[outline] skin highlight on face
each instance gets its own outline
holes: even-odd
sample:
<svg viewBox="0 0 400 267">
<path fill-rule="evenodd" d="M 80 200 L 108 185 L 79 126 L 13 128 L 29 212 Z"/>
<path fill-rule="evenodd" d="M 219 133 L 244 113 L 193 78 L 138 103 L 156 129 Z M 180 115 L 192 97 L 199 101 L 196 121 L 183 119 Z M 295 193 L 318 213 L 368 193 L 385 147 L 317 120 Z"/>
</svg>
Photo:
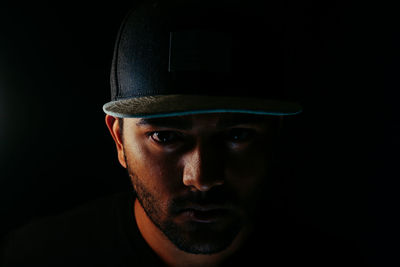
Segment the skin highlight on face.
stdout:
<svg viewBox="0 0 400 267">
<path fill-rule="evenodd" d="M 107 124 L 116 141 L 120 162 L 128 171 L 139 203 L 151 223 L 165 235 L 168 240 L 182 252 L 194 255 L 213 255 L 227 250 L 244 231 L 251 228 L 254 214 L 258 212 L 257 204 L 262 195 L 262 186 L 269 177 L 269 169 L 278 132 L 279 117 L 274 117 L 244 114 L 215 113 L 213 114 L 191 115 L 152 119 L 134 118 L 124 119 L 122 130 L 117 120 L 110 118 Z"/>
</svg>

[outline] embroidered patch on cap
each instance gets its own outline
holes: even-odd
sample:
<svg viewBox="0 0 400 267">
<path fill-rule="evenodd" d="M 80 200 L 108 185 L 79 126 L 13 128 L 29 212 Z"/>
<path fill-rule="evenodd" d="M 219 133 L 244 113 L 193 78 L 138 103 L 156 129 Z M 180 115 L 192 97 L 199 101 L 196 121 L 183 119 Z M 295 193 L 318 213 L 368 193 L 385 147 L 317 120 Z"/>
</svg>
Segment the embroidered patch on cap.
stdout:
<svg viewBox="0 0 400 267">
<path fill-rule="evenodd" d="M 223 73 L 227 73 L 231 71 L 231 67 L 232 61 L 231 57 L 232 49 L 232 36 L 230 33 L 222 32 L 198 31 L 182 31 L 178 32 L 170 32 L 169 68 L 169 72 L 192 71 Z"/>
</svg>

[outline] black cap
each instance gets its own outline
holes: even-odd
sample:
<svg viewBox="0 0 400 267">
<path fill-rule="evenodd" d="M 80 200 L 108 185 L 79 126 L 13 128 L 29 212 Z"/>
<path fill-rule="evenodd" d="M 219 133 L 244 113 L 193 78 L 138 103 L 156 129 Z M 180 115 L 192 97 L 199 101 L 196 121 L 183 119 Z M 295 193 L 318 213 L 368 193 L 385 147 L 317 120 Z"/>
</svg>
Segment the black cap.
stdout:
<svg viewBox="0 0 400 267">
<path fill-rule="evenodd" d="M 103 106 L 103 110 L 108 114 L 119 117 L 157 117 L 214 112 L 235 112 L 274 115 L 292 115 L 300 113 L 302 109 L 300 105 L 292 95 L 293 89 L 284 88 L 284 72 L 281 34 L 272 29 L 263 11 L 243 1 L 146 1 L 128 14 L 121 26 L 115 47 L 111 73 L 111 101 Z"/>
</svg>

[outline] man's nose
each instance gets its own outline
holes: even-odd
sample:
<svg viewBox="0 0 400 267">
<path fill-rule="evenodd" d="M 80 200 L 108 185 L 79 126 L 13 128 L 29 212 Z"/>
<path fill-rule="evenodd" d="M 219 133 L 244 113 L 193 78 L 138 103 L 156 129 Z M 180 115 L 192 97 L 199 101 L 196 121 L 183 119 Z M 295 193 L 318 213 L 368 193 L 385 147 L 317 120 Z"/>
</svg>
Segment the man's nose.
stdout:
<svg viewBox="0 0 400 267">
<path fill-rule="evenodd" d="M 204 192 L 209 190 L 214 187 L 224 184 L 224 171 L 223 162 L 218 160 L 219 154 L 217 150 L 210 145 L 208 147 L 204 145 L 198 145 L 193 149 L 185 154 L 183 161 L 183 181 L 184 185 L 190 187 L 192 190 Z"/>
</svg>

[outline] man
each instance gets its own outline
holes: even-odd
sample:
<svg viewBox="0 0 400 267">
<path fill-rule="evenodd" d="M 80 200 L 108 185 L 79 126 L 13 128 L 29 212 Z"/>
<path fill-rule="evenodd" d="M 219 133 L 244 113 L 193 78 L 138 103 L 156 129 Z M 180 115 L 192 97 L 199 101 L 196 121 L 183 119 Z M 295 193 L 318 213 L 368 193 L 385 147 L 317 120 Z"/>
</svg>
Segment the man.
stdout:
<svg viewBox="0 0 400 267">
<path fill-rule="evenodd" d="M 263 11 L 247 5 L 225 1 L 146 1 L 130 13 L 124 21 L 116 42 L 111 74 L 112 101 L 104 105 L 106 124 L 115 143 L 120 164 L 127 170 L 133 186 L 132 194 L 122 194 L 91 202 L 73 211 L 36 221 L 8 236 L 3 252 L 5 266 L 215 266 L 269 265 L 276 266 L 303 263 L 314 266 L 325 266 L 337 264 L 337 255 L 341 253 L 335 242 L 327 245 L 309 229 L 296 227 L 283 211 L 273 209 L 270 200 L 274 192 L 276 152 L 279 147 L 279 135 L 284 117 L 299 114 L 302 108 L 280 83 L 281 65 L 278 54 L 279 42 L 269 33 Z"/>
<path fill-rule="evenodd" d="M 164 261 L 172 266 L 179 264 L 186 266 L 201 264 L 200 266 L 210 266 L 215 262 L 219 262 L 234 253 L 251 231 L 254 208 L 258 210 L 259 190 L 269 172 L 268 164 L 271 160 L 271 151 L 276 138 L 277 124 L 272 118 L 215 113 L 148 119 L 124 119 L 122 131 L 116 118 L 107 115 L 106 121 L 117 147 L 119 160 L 122 166 L 128 169 L 136 194 L 134 213 L 139 230 L 148 244 Z"/>
<path fill-rule="evenodd" d="M 136 193 L 134 208 L 137 225 L 147 243 L 163 261 L 172 266 L 208 266 L 215 265 L 233 254 L 250 234 L 260 199 L 261 188 L 270 174 L 269 166 L 277 139 L 280 115 L 293 115 L 302 111 L 298 104 L 270 98 L 255 98 L 265 92 L 250 89 L 251 93 L 245 91 L 249 85 L 250 72 L 240 79 L 232 77 L 242 68 L 234 64 L 256 63 L 243 57 L 243 51 L 253 39 L 234 36 L 240 17 L 239 6 L 220 2 L 172 1 L 168 4 L 157 2 L 142 6 L 127 18 L 118 38 L 112 72 L 113 100 L 105 105 L 106 123 L 117 146 L 119 162 L 127 169 Z M 266 53 L 257 49 L 256 54 Z M 256 42 L 252 42 L 252 47 L 257 47 Z"/>
</svg>

